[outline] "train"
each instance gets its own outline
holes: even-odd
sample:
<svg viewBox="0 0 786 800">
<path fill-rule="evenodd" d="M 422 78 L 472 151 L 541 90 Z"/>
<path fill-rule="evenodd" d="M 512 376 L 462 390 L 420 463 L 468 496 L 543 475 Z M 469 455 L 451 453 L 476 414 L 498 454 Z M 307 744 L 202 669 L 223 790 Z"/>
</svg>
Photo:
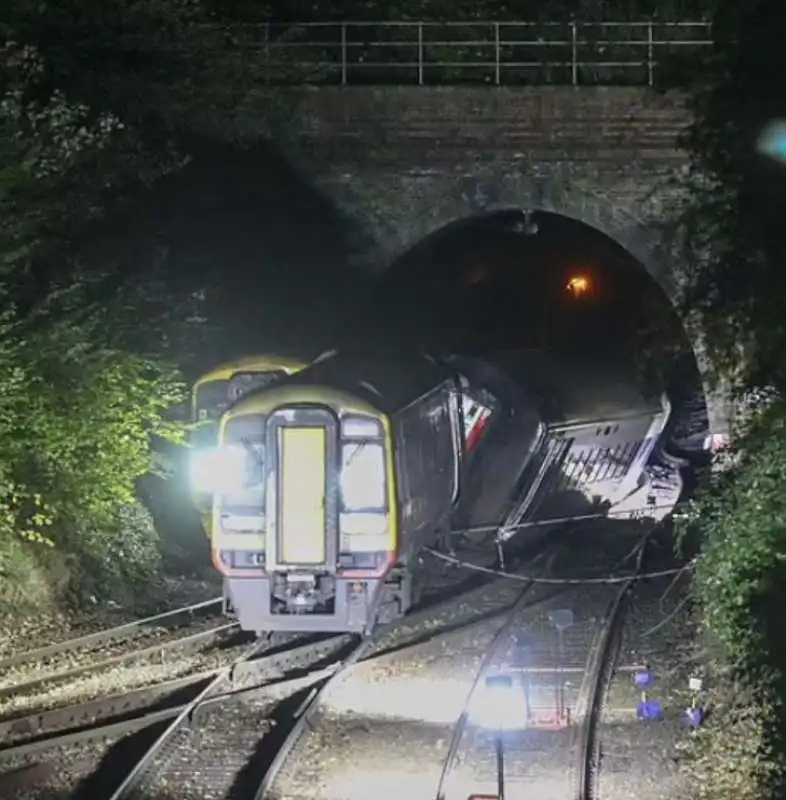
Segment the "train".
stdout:
<svg viewBox="0 0 786 800">
<path fill-rule="evenodd" d="M 189 465 L 192 502 L 200 515 L 205 533 L 210 538 L 212 517 L 212 494 L 205 485 L 210 483 L 213 466 L 211 462 L 218 440 L 221 415 L 244 395 L 300 371 L 307 366 L 307 362 L 294 358 L 268 354 L 242 357 L 219 365 L 199 377 L 193 385 L 191 393 L 191 415 L 192 430 L 189 442 L 193 450 Z"/>
<path fill-rule="evenodd" d="M 463 375 L 473 376 L 475 385 L 485 383 L 486 395 L 494 398 L 481 433 L 486 445 L 470 455 L 469 470 L 452 525 L 471 539 L 483 539 L 492 534 L 498 545 L 528 530 L 530 537 L 547 535 L 559 519 L 605 515 L 620 519 L 646 517 L 659 521 L 669 515 L 683 491 L 681 464 L 666 452 L 664 434 L 672 409 L 666 393 L 643 390 L 631 365 L 623 359 L 577 349 L 560 352 L 534 349 L 496 352 L 479 359 L 462 358 L 453 360 Z"/>
<path fill-rule="evenodd" d="M 419 352 L 371 353 L 336 351 L 270 386 L 245 395 L 227 409 L 220 422 L 211 522 L 213 565 L 223 576 L 226 609 L 247 632 L 362 632 L 405 615 L 417 596 L 412 567 L 424 548 L 442 546 L 456 533 L 488 539 L 499 547 L 514 536 L 542 536 L 565 515 L 621 513 L 636 516 L 651 514 L 647 469 L 658 449 L 670 411 L 667 397 L 640 390 L 629 367 L 585 355 L 519 351 L 489 355 L 438 357 Z"/>
</svg>

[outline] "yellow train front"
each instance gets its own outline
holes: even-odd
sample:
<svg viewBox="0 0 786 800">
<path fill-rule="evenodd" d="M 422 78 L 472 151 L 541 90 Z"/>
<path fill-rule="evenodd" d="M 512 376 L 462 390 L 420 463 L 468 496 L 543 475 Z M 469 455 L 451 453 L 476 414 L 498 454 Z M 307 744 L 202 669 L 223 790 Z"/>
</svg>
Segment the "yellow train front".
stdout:
<svg viewBox="0 0 786 800">
<path fill-rule="evenodd" d="M 432 544 L 446 524 L 458 496 L 462 440 L 459 387 L 452 371 L 425 357 L 415 355 L 381 358 L 335 354 L 274 386 L 249 395 L 230 408 L 222 419 L 213 508 L 212 545 L 214 566 L 223 574 L 227 606 L 245 631 L 284 631 L 360 632 L 404 614 L 412 601 L 411 576 L 406 564 L 427 544 Z"/>
</svg>

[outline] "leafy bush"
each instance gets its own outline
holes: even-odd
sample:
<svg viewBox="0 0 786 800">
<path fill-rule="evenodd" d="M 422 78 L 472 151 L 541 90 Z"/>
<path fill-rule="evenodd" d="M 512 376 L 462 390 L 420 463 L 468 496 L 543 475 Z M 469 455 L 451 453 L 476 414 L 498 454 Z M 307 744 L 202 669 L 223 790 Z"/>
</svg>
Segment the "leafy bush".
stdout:
<svg viewBox="0 0 786 800">
<path fill-rule="evenodd" d="M 786 641 L 782 631 L 782 612 L 786 597 L 786 403 L 776 400 L 756 416 L 749 415 L 750 429 L 740 438 L 734 466 L 727 472 L 715 476 L 694 501 L 692 531 L 700 534 L 701 554 L 697 564 L 694 589 L 701 611 L 703 631 L 715 656 L 712 666 L 721 678 L 719 714 L 701 740 L 711 753 L 696 751 L 692 769 L 713 797 L 769 797 L 786 773 L 783 744 L 786 740 L 786 717 L 781 699 L 786 691 Z M 732 770 L 726 762 L 733 750 L 736 761 Z"/>
<path fill-rule="evenodd" d="M 68 586 L 78 588 L 77 597 L 104 597 L 148 581 L 161 568 L 155 529 L 136 499 L 136 481 L 151 468 L 151 436 L 179 439 L 176 427 L 164 421 L 168 409 L 183 396 L 175 371 L 156 356 L 144 356 L 128 347 L 129 335 L 144 329 L 150 352 L 161 352 L 162 327 L 145 318 L 146 281 L 136 280 L 137 304 L 130 308 L 122 280 L 111 285 L 113 262 L 86 265 L 80 257 L 79 236 L 117 200 L 129 183 L 147 185 L 182 163 L 165 139 L 152 149 L 112 111 L 71 98 L 56 83 L 52 64 L 10 30 L 15 41 L 0 47 L 0 586 L 0 611 L 50 602 Z"/>
<path fill-rule="evenodd" d="M 769 742 L 768 732 L 774 725 L 777 709 L 774 704 L 763 703 L 760 695 L 735 681 L 721 680 L 715 690 L 721 701 L 713 709 L 712 724 L 698 731 L 687 746 L 688 767 L 693 789 L 691 796 L 699 800 L 761 800 L 770 793 L 776 781 L 780 766 L 778 758 Z"/>
<path fill-rule="evenodd" d="M 47 319 L 33 331 L 8 315 L 0 330 L 0 537 L 6 539 L 4 576 L 7 583 L 25 574 L 25 560 L 32 556 L 41 565 L 52 559 L 45 552 L 52 547 L 66 556 L 85 593 L 101 596 L 150 579 L 160 566 L 155 533 L 149 516 L 137 507 L 136 482 L 152 465 L 151 434 L 178 441 L 182 432 L 164 418 L 169 407 L 182 399 L 182 389 L 173 370 L 153 360 L 116 350 L 103 349 L 91 341 L 89 326 Z"/>
</svg>

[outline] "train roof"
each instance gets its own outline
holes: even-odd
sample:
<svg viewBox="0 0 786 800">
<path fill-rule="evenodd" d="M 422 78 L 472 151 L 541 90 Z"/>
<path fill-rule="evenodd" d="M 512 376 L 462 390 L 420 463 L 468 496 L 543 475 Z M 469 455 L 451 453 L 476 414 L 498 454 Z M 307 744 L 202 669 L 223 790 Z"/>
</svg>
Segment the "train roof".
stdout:
<svg viewBox="0 0 786 800">
<path fill-rule="evenodd" d="M 452 376 L 452 370 L 428 356 L 415 352 L 338 352 L 319 359 L 304 370 L 293 375 L 278 385 L 290 389 L 300 386 L 316 386 L 325 385 L 356 397 L 385 413 L 392 413 L 407 406 Z"/>
<path fill-rule="evenodd" d="M 660 396 L 649 395 L 642 389 L 633 365 L 627 361 L 591 351 L 564 353 L 540 350 L 496 352 L 487 359 L 498 365 L 519 382 L 540 402 L 543 411 L 550 421 L 565 423 L 612 419 L 640 414 L 659 413 L 664 410 Z"/>
<path fill-rule="evenodd" d="M 290 374 L 302 369 L 308 365 L 308 361 L 274 354 L 260 354 L 244 356 L 219 365 L 199 376 L 195 383 L 195 387 L 207 382 L 219 380 L 229 380 L 236 372 L 253 371 L 283 371 Z"/>
</svg>

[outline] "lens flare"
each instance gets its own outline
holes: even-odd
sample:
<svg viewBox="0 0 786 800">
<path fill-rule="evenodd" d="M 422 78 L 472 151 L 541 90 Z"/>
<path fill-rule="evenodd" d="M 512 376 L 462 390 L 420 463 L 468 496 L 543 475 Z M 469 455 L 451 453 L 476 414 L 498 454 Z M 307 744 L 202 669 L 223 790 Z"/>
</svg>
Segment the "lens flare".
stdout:
<svg viewBox="0 0 786 800">
<path fill-rule="evenodd" d="M 760 153 L 782 163 L 786 163 L 786 120 L 773 120 L 766 125 L 759 136 L 757 143 L 757 148 Z"/>
</svg>

